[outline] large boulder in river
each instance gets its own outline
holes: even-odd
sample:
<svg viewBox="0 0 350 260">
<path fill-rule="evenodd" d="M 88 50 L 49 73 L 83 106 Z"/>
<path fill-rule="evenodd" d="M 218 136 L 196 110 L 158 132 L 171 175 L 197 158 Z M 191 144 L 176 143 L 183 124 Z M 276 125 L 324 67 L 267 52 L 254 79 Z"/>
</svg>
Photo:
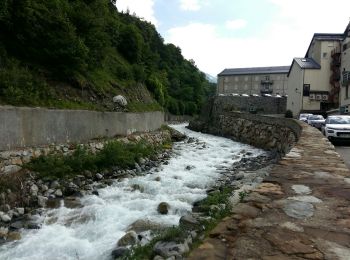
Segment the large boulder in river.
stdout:
<svg viewBox="0 0 350 260">
<path fill-rule="evenodd" d="M 113 102 L 119 105 L 120 106 L 124 107 L 127 106 L 127 101 L 125 97 L 121 95 L 118 95 L 113 97 Z"/>
<path fill-rule="evenodd" d="M 161 202 L 158 206 L 157 210 L 160 214 L 164 215 L 168 213 L 170 206 L 169 204 L 165 202 Z"/>
<path fill-rule="evenodd" d="M 138 241 L 137 235 L 135 231 L 129 231 L 118 241 L 117 246 L 122 247 L 131 245 L 135 245 L 139 242 Z"/>
<path fill-rule="evenodd" d="M 139 219 L 133 223 L 128 227 L 127 231 L 131 231 L 132 230 L 136 232 L 136 233 L 140 233 L 145 231 L 150 230 L 154 231 L 164 229 L 165 227 L 160 225 L 159 223 L 153 222 L 149 220 L 145 220 Z"/>
</svg>

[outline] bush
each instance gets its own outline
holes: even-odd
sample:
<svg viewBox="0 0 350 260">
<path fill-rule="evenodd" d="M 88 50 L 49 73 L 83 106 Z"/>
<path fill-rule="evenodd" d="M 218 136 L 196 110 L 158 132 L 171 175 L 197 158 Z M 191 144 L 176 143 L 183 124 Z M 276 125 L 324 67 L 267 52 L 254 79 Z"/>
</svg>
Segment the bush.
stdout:
<svg viewBox="0 0 350 260">
<path fill-rule="evenodd" d="M 291 110 L 287 110 L 285 113 L 285 118 L 293 118 L 293 112 Z"/>
</svg>

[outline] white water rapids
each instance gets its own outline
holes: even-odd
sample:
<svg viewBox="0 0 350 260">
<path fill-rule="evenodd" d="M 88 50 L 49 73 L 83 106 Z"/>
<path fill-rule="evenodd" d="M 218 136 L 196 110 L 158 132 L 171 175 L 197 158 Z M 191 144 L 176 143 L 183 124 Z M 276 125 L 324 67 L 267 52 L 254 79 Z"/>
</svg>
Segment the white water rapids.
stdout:
<svg viewBox="0 0 350 260">
<path fill-rule="evenodd" d="M 206 189 L 213 185 L 220 175 L 220 171 L 238 161 L 244 156 L 244 149 L 252 158 L 265 152 L 254 147 L 232 141 L 228 139 L 194 132 L 186 129 L 184 124 L 171 126 L 200 141 L 190 143 L 186 141 L 173 144 L 174 154 L 167 165 L 162 165 L 159 170 L 153 169 L 150 174 L 114 182 L 111 186 L 98 190 L 99 196 L 92 195 L 81 198 L 81 203 L 84 207 L 71 209 L 62 206 L 56 209 L 48 209 L 40 219 L 43 223 L 42 228 L 38 230 L 29 230 L 23 231 L 21 240 L 4 244 L 0 248 L 0 259 L 19 260 L 45 260 L 64 259 L 81 260 L 110 259 L 111 252 L 116 246 L 117 241 L 124 235 L 129 225 L 139 219 L 148 220 L 164 225 L 177 225 L 181 216 L 191 211 L 192 203 L 206 197 Z M 157 207 L 160 202 L 166 202 L 171 206 L 168 215 L 162 215 L 157 212 Z M 144 188 L 143 192 L 135 191 L 131 188 L 136 183 Z M 186 166 L 195 166 L 190 170 L 185 170 Z"/>
</svg>

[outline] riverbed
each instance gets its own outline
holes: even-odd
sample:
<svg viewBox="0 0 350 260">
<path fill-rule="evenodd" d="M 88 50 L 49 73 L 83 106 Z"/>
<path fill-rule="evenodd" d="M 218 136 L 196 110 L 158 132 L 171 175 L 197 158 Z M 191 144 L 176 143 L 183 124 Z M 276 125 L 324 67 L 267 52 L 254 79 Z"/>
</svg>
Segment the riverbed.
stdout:
<svg viewBox="0 0 350 260">
<path fill-rule="evenodd" d="M 0 247 L 0 259 L 17 260 L 21 259 L 32 260 L 77 259 L 81 260 L 110 259 L 111 252 L 115 248 L 118 241 L 126 232 L 129 226 L 137 220 L 148 220 L 163 226 L 170 226 L 177 225 L 181 216 L 191 211 L 193 203 L 206 197 L 206 190 L 214 185 L 222 173 L 234 163 L 239 161 L 243 158 L 254 157 L 264 154 L 263 150 L 259 149 L 224 138 L 195 132 L 185 128 L 185 124 L 171 125 L 175 129 L 186 134 L 190 139 L 173 144 L 173 155 L 168 162 L 139 176 L 115 181 L 111 186 L 98 190 L 99 196 L 91 195 L 80 198 L 81 207 L 73 208 L 65 207 L 63 201 L 60 208 L 46 210 L 40 215 L 36 216 L 36 221 L 43 226 L 37 230 L 23 230 L 21 234 L 22 238 L 18 241 L 7 243 Z M 162 215 L 156 210 L 160 202 L 167 202 L 170 206 L 168 214 Z"/>
</svg>

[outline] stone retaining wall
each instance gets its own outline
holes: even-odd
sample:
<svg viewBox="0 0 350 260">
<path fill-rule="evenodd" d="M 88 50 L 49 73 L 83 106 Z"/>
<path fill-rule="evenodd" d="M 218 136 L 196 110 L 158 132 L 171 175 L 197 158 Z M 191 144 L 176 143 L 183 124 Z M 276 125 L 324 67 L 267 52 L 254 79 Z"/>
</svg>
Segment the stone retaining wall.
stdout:
<svg viewBox="0 0 350 260">
<path fill-rule="evenodd" d="M 16 148 L 30 147 L 34 147 L 51 144 L 76 143 L 82 142 L 96 138 L 107 137 L 113 137 L 117 135 L 127 135 L 134 132 L 145 132 L 158 129 L 164 122 L 164 112 L 129 113 L 111 112 L 103 112 L 80 110 L 54 110 L 42 108 L 33 108 L 4 106 L 0 108 L 0 151 L 9 150 Z"/>
<path fill-rule="evenodd" d="M 203 110 L 199 118 L 190 122 L 189 128 L 193 130 L 227 137 L 237 141 L 250 144 L 254 146 L 268 150 L 275 151 L 280 156 L 288 152 L 298 139 L 301 133 L 301 127 L 295 120 L 291 119 L 259 115 L 230 111 L 226 111 L 225 107 L 225 103 L 221 103 L 215 98 L 209 102 L 207 106 L 203 108 Z"/>
</svg>

